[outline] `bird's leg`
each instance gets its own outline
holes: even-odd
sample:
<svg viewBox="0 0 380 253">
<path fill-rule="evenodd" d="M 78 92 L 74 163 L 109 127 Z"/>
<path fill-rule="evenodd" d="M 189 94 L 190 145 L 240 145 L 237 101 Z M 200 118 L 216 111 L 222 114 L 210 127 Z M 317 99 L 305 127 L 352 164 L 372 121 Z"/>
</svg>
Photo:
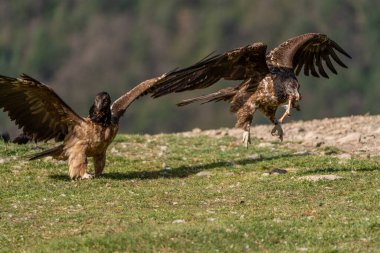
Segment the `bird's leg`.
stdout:
<svg viewBox="0 0 380 253">
<path fill-rule="evenodd" d="M 87 173 L 87 158 L 84 152 L 73 152 L 73 153 L 69 155 L 68 163 L 69 165 L 69 175 L 71 179 L 91 179 L 93 176 L 91 174 Z"/>
<path fill-rule="evenodd" d="M 243 137 L 243 143 L 246 148 L 248 148 L 248 144 L 251 144 L 250 132 L 250 128 L 251 122 L 249 122 L 249 124 L 248 122 L 244 128 Z"/>
<path fill-rule="evenodd" d="M 104 154 L 98 156 L 94 156 L 93 163 L 94 161 L 95 175 L 96 176 L 97 176 L 101 175 L 104 169 L 106 161 L 106 155 Z"/>
<path fill-rule="evenodd" d="M 240 108 L 237 112 L 237 120 L 236 127 L 242 128 L 244 130 L 243 135 L 243 142 L 245 147 L 248 148 L 248 144 L 252 143 L 251 142 L 250 133 L 250 128 L 253 117 L 253 115 L 257 109 L 256 105 L 252 104 L 247 104 Z"/>
<path fill-rule="evenodd" d="M 284 121 L 286 117 L 291 115 L 290 112 L 290 111 L 292 107 L 293 99 L 289 99 L 288 102 L 288 104 L 286 106 L 286 110 L 282 117 L 278 120 L 280 123 L 284 123 L 282 122 Z"/>
<path fill-rule="evenodd" d="M 270 116 L 270 120 L 274 125 L 273 130 L 272 128 L 271 134 L 274 136 L 278 136 L 281 141 L 283 141 L 283 130 L 281 124 L 275 117 L 275 113 L 274 111 L 273 115 Z"/>
</svg>

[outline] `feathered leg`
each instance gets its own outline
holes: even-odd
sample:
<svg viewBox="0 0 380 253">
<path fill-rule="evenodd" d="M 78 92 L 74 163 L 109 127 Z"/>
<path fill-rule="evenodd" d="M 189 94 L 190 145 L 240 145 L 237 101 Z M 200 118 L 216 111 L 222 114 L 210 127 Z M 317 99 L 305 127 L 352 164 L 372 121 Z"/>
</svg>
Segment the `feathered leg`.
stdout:
<svg viewBox="0 0 380 253">
<path fill-rule="evenodd" d="M 243 135 L 243 142 L 245 147 L 248 148 L 248 144 L 252 143 L 251 142 L 250 133 L 250 128 L 253 117 L 253 115 L 256 111 L 257 109 L 255 105 L 250 104 L 246 104 L 238 110 L 236 114 L 237 116 L 237 122 L 235 126 L 236 127 L 241 128 L 244 130 Z"/>
<path fill-rule="evenodd" d="M 104 154 L 98 156 L 94 156 L 94 161 L 93 159 L 95 171 L 95 176 L 97 176 L 101 175 L 104 169 L 106 161 L 106 155 Z"/>
<path fill-rule="evenodd" d="M 69 175 L 71 179 L 88 179 L 92 178 L 92 175 L 87 173 L 87 158 L 84 152 L 71 152 L 73 153 L 69 155 L 68 163 L 69 167 Z"/>
</svg>

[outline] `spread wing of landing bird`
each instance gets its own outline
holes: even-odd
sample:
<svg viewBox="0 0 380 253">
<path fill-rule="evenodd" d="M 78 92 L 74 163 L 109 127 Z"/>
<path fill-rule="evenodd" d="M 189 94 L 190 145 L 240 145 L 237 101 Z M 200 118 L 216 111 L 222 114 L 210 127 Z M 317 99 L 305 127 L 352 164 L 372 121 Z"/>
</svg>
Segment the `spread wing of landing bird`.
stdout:
<svg viewBox="0 0 380 253">
<path fill-rule="evenodd" d="M 50 87 L 27 75 L 23 74 L 19 78 L 15 78 L 4 76 L 0 76 L 0 106 L 19 127 L 22 128 L 24 133 L 35 141 L 43 141 L 54 140 L 58 142 L 63 140 L 62 144 L 55 147 L 33 155 L 31 160 L 49 156 L 59 160 L 67 160 L 69 167 L 69 174 L 72 179 L 84 178 L 92 178 L 91 174 L 87 173 L 87 157 L 93 157 L 95 171 L 95 175 L 100 175 L 104 170 L 106 159 L 106 150 L 114 138 L 118 130 L 119 119 L 132 102 L 143 94 L 146 94 L 148 89 L 154 87 L 163 76 L 147 80 L 139 84 L 111 104 L 111 99 L 108 93 L 102 91 L 96 95 L 95 100 L 89 111 L 89 117 L 81 117 L 70 108 Z"/>
<path fill-rule="evenodd" d="M 316 77 L 321 77 L 329 78 L 327 71 L 328 68 L 332 73 L 337 74 L 333 61 L 344 68 L 348 68 L 338 56 L 337 52 L 351 59 L 349 54 L 345 51 L 335 42 L 323 34 L 315 33 L 308 33 L 289 39 L 267 53 L 267 46 L 260 42 L 232 50 L 222 54 L 211 55 L 191 66 L 173 71 L 163 78 L 152 92 L 152 97 L 159 97 L 170 93 L 205 88 L 210 86 L 222 79 L 242 81 L 234 86 L 225 88 L 210 94 L 182 101 L 177 105 L 182 106 L 195 102 L 230 101 L 230 111 L 235 113 L 237 117 L 236 127 L 244 129 L 243 142 L 247 148 L 250 141 L 250 127 L 254 113 L 259 109 L 274 125 L 271 135 L 278 135 L 281 140 L 283 139 L 283 131 L 281 125 L 285 118 L 290 115 L 291 108 L 299 109 L 299 102 L 301 98 L 299 91 L 300 86 L 296 76 L 302 72 L 307 76 L 312 75 Z M 282 105 L 286 106 L 286 111 L 280 119 L 276 119 L 275 115 L 277 108 Z"/>
</svg>

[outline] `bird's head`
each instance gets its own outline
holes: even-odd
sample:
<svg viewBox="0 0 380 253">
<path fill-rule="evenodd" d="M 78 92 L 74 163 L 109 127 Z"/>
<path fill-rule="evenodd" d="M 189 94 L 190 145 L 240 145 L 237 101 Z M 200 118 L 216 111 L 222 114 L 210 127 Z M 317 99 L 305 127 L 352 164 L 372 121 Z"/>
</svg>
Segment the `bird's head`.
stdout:
<svg viewBox="0 0 380 253">
<path fill-rule="evenodd" d="M 96 96 L 93 104 L 90 109 L 89 114 L 90 119 L 94 122 L 105 126 L 110 124 L 111 122 L 111 108 L 110 110 L 111 104 L 111 100 L 110 95 L 106 92 L 101 92 L 96 95 Z"/>
</svg>

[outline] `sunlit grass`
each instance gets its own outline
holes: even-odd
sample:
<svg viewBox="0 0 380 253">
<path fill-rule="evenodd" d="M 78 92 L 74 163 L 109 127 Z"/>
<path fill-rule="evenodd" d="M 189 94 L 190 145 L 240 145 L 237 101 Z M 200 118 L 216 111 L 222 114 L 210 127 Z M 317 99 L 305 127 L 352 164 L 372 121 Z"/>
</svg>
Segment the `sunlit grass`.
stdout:
<svg viewBox="0 0 380 253">
<path fill-rule="evenodd" d="M 259 148 L 257 139 L 247 150 L 233 138 L 185 137 L 174 135 L 143 136 L 139 135 L 125 136 L 119 135 L 109 149 L 106 169 L 104 176 L 87 181 L 70 181 L 67 175 L 67 164 L 51 160 L 26 162 L 26 155 L 37 151 L 30 149 L 34 145 L 21 146 L 0 144 L 0 251 L 6 252 L 218 252 L 270 251 L 275 252 L 315 251 L 332 252 L 376 252 L 380 247 L 380 170 L 377 160 L 349 159 L 344 160 L 331 156 L 301 155 L 294 150 L 284 149 L 281 143 L 273 143 L 270 147 Z M 312 182 L 300 179 L 304 176 L 334 174 L 344 178 L 338 180 Z M 288 174 L 271 174 L 272 169 L 286 169 Z M 333 154 L 340 151 L 329 147 Z"/>
</svg>

